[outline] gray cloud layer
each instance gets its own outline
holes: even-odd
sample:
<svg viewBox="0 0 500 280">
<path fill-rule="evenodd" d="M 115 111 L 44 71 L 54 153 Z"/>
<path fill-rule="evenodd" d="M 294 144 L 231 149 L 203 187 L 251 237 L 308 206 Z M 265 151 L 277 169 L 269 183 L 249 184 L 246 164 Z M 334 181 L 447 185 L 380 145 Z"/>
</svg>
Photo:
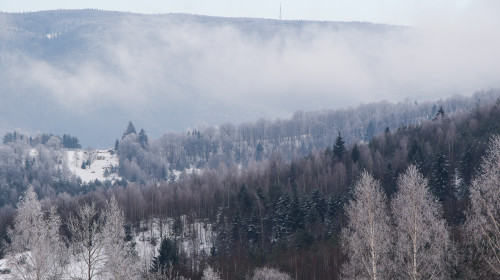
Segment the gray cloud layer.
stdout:
<svg viewBox="0 0 500 280">
<path fill-rule="evenodd" d="M 315 22 L 284 22 L 264 20 L 222 19 L 182 15 L 144 16 L 129 14 L 115 14 L 91 17 L 82 16 L 72 21 L 67 20 L 62 24 L 51 24 L 30 33 L 37 45 L 36 50 L 9 48 L 5 42 L 20 41 L 28 28 L 19 26 L 20 20 L 9 14 L 3 14 L 0 18 L 10 28 L 2 29 L 4 62 L 1 69 L 12 90 L 29 88 L 32 94 L 49 95 L 67 109 L 85 115 L 91 112 L 119 112 L 115 120 L 126 124 L 127 118 L 138 118 L 157 135 L 173 128 L 181 129 L 198 121 L 217 123 L 255 119 L 259 117 L 286 117 L 297 109 L 307 110 L 333 108 L 386 99 L 391 101 L 433 99 L 500 86 L 500 45 L 498 20 L 477 9 L 453 22 L 436 22 L 421 28 L 398 27 L 364 24 L 334 24 Z M 46 34 L 57 34 L 57 38 L 47 39 Z M 158 115 L 162 122 L 153 119 Z"/>
</svg>

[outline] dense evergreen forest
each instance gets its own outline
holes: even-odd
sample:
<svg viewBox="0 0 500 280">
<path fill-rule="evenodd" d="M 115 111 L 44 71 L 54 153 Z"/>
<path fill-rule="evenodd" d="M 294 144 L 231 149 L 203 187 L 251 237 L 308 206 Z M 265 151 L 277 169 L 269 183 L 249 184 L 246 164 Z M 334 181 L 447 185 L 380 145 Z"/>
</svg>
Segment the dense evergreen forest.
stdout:
<svg viewBox="0 0 500 280">
<path fill-rule="evenodd" d="M 425 107 L 426 118 L 416 114 L 416 109 L 401 109 L 408 117 L 396 119 L 388 104 L 365 105 L 353 111 L 307 114 L 298 112 L 291 121 L 262 122 L 236 127 L 230 124 L 190 131 L 185 135 L 168 134 L 160 139 L 150 141 L 143 129 L 138 134 L 131 122 L 115 147 L 120 159 L 119 171 L 124 180 L 83 184 L 60 165 L 57 151 L 65 142 L 79 144 L 72 136 L 28 139 L 12 134 L 6 135 L 2 146 L 0 227 L 2 231 L 1 256 L 10 251 L 15 240 L 9 230 L 18 226 L 15 203 L 23 192 L 32 190 L 40 199 L 40 210 L 60 216 L 61 224 L 57 228 L 66 247 L 78 245 L 77 221 L 82 221 L 86 210 L 103 217 L 123 214 L 124 240 L 131 241 L 133 236 L 172 224 L 172 234 L 163 237 L 163 230 L 152 242 L 160 242 L 159 253 L 136 277 L 173 280 L 173 276 L 207 280 L 210 273 L 222 279 L 241 279 L 257 275 L 262 267 L 272 267 L 277 276 L 280 270 L 295 279 L 377 279 L 432 279 L 495 279 L 499 277 L 498 224 L 486 225 L 476 221 L 499 221 L 500 213 L 498 163 L 499 140 L 493 136 L 500 134 L 500 101 L 450 110 L 461 98 L 454 98 L 435 108 L 413 104 L 409 108 Z M 203 232 L 196 224 L 213 232 L 210 250 L 189 252 L 180 245 L 185 239 L 194 239 Z M 414 215 L 425 213 L 420 230 L 409 232 L 403 222 L 416 196 L 423 210 Z M 394 231 L 393 241 L 372 234 L 370 239 L 383 245 L 367 246 L 362 241 L 367 228 L 362 219 L 375 212 L 372 222 L 389 238 Z M 404 239 L 418 234 L 424 242 L 419 252 L 422 262 L 405 255 L 404 243 L 417 245 L 416 239 Z M 358 125 L 335 126 L 330 122 L 312 122 L 335 114 Z M 90 218 L 99 225 L 97 231 L 111 230 L 110 218 Z M 492 208 L 481 209 L 483 194 L 488 194 Z M 362 111 L 379 119 L 374 120 L 354 114 Z M 197 167 L 200 171 L 185 172 L 186 167 Z M 420 271 L 421 266 L 432 267 L 432 272 Z M 497 186 L 492 190 L 480 189 L 488 185 Z M 478 215 L 485 213 L 487 218 L 481 220 Z M 35 150 L 36 157 L 26 155 Z M 175 170 L 184 170 L 178 177 Z M 364 208 L 377 210 L 362 212 Z M 375 252 L 383 252 L 376 259 Z M 368 108 L 376 108 L 376 114 Z"/>
</svg>

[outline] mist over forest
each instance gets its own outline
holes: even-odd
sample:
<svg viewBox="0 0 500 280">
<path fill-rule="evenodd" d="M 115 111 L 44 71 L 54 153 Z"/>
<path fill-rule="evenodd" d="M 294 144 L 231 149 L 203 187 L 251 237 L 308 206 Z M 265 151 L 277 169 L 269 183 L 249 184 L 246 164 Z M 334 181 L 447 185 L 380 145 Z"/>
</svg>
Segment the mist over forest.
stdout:
<svg viewBox="0 0 500 280">
<path fill-rule="evenodd" d="M 184 132 L 200 123 L 218 125 L 227 122 L 238 124 L 259 119 L 291 118 L 293 112 L 341 108 L 385 100 L 393 103 L 435 100 L 457 94 L 470 95 L 476 91 L 498 87 L 498 44 L 493 25 L 476 20 L 467 27 L 433 29 L 354 22 L 326 22 L 273 20 L 241 18 L 224 18 L 179 14 L 149 15 L 91 10 L 58 10 L 32 13 L 0 13 L 0 92 L 2 99 L 0 131 L 4 132 L 20 129 L 35 135 L 37 131 L 78 135 L 85 146 L 109 147 L 125 122 L 133 120 L 156 138 L 169 131 Z M 479 25 L 482 33 L 474 32 Z"/>
</svg>

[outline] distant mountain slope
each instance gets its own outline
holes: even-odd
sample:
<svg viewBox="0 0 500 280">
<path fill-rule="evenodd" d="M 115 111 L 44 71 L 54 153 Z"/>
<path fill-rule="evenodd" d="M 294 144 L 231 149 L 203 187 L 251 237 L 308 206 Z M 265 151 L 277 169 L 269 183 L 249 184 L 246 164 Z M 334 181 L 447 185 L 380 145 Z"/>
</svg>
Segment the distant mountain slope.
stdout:
<svg viewBox="0 0 500 280">
<path fill-rule="evenodd" d="M 272 74 L 286 69 L 272 69 L 272 64 L 280 68 L 298 54 L 313 55 L 316 45 L 303 43 L 308 41 L 315 42 L 321 36 L 348 30 L 381 36 L 398 28 L 366 23 L 347 23 L 300 21 L 285 21 L 243 18 L 222 18 L 180 14 L 148 15 L 92 10 L 58 10 L 30 13 L 0 13 L 0 132 L 19 128 L 26 131 L 70 132 L 81 137 L 82 144 L 101 147 L 111 145 L 114 137 L 129 119 L 141 124 L 153 135 L 158 136 L 167 131 L 178 131 L 202 121 L 214 124 L 230 121 L 254 120 L 260 117 L 287 117 L 296 109 L 312 109 L 318 107 L 305 104 L 299 106 L 292 98 L 283 98 L 289 94 L 301 96 L 283 80 L 276 88 Z M 301 50 L 292 47 L 300 53 L 285 53 L 294 44 L 298 47 L 314 48 Z M 300 92 L 309 91 L 307 84 Z M 280 79 L 289 79 L 285 73 Z M 242 72 L 234 76 L 235 70 Z"/>
<path fill-rule="evenodd" d="M 224 18 L 179 14 L 149 15 L 93 10 L 59 10 L 30 13 L 0 13 L 0 133 L 17 128 L 32 133 L 39 131 L 77 135 L 84 146 L 110 147 L 126 122 L 130 120 L 156 138 L 168 131 L 184 131 L 200 122 L 214 125 L 229 122 L 238 123 L 265 118 L 289 118 L 296 109 L 305 111 L 340 108 L 384 100 L 399 102 L 406 99 L 418 101 L 443 98 L 456 94 L 469 94 L 473 91 L 498 87 L 498 76 L 488 66 L 496 52 L 480 51 L 469 64 L 469 50 L 455 49 L 470 44 L 460 44 L 462 38 L 452 41 L 452 46 L 442 43 L 435 34 L 427 35 L 430 31 L 404 27 L 354 22 L 283 21 L 270 19 Z"/>
</svg>

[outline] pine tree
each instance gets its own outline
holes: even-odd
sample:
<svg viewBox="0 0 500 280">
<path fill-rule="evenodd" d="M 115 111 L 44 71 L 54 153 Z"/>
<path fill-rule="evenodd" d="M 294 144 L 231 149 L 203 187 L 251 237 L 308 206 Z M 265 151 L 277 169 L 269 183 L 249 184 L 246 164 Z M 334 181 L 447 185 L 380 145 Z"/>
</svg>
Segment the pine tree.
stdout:
<svg viewBox="0 0 500 280">
<path fill-rule="evenodd" d="M 274 215 L 273 224 L 273 235 L 275 239 L 279 239 L 283 237 L 287 237 L 290 234 L 289 217 L 290 197 L 287 193 L 279 198 L 276 204 L 276 210 Z"/>
<path fill-rule="evenodd" d="M 366 135 L 364 140 L 368 142 L 371 141 L 375 134 L 375 125 L 373 121 L 374 120 L 371 120 L 368 125 L 366 131 Z"/>
<path fill-rule="evenodd" d="M 138 139 L 139 143 L 143 149 L 147 149 L 149 145 L 148 141 L 148 137 L 145 132 L 144 129 L 141 129 L 139 133 Z"/>
<path fill-rule="evenodd" d="M 351 160 L 355 163 L 357 163 L 359 161 L 360 157 L 360 152 L 358 148 L 357 144 L 355 144 L 352 150 L 351 155 Z"/>
<path fill-rule="evenodd" d="M 259 142 L 256 148 L 255 155 L 256 162 L 257 161 L 261 161 L 263 157 L 264 149 L 263 144 Z"/>
<path fill-rule="evenodd" d="M 298 189 L 294 188 L 292 193 L 292 197 L 290 202 L 288 211 L 289 213 L 288 217 L 289 219 L 289 227 L 291 231 L 291 232 L 295 232 L 299 230 L 304 229 L 305 223 L 305 214 L 302 207 L 300 197 L 298 193 Z"/>
<path fill-rule="evenodd" d="M 339 159 L 341 159 L 345 152 L 346 151 L 345 142 L 341 136 L 340 132 L 339 132 L 334 145 L 333 150 L 333 154 Z"/>
<path fill-rule="evenodd" d="M 122 140 L 127 136 L 131 134 L 136 134 L 136 131 L 134 126 L 132 122 L 130 121 L 129 120 L 127 127 L 122 136 Z"/>
<path fill-rule="evenodd" d="M 325 197 L 318 188 L 313 191 L 312 198 L 313 205 L 319 215 L 322 222 L 324 222 L 327 210 L 327 206 Z"/>
<path fill-rule="evenodd" d="M 436 119 L 443 118 L 445 115 L 445 113 L 442 106 L 441 105 L 436 115 L 433 119 L 434 120 L 438 120 Z"/>
<path fill-rule="evenodd" d="M 178 262 L 178 257 L 177 246 L 176 242 L 168 238 L 163 238 L 161 242 L 160 247 L 158 251 L 158 255 L 153 259 L 152 268 L 152 272 L 164 271 L 169 269 Z"/>
<path fill-rule="evenodd" d="M 439 198 L 440 201 L 444 201 L 445 197 L 448 193 L 449 179 L 449 165 L 448 161 L 443 153 L 439 153 L 434 159 L 432 166 L 433 167 L 433 171 L 431 179 L 431 188 L 434 195 Z"/>
</svg>

